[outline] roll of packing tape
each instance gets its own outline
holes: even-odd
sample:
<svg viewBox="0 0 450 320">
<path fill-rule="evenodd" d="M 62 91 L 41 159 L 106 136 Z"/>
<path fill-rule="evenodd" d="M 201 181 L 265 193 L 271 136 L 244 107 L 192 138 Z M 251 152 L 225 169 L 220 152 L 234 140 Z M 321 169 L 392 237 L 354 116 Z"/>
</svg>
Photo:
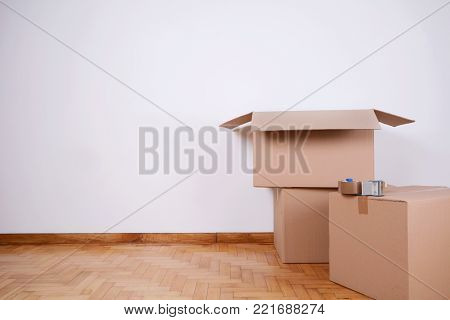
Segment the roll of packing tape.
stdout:
<svg viewBox="0 0 450 320">
<path fill-rule="evenodd" d="M 386 185 L 385 181 L 379 180 L 358 181 L 354 181 L 351 178 L 338 182 L 338 191 L 342 194 L 347 195 L 370 196 L 384 196 L 384 189 Z"/>
<path fill-rule="evenodd" d="M 357 195 L 361 194 L 362 189 L 361 186 L 361 182 L 357 181 L 339 181 L 338 184 L 338 190 L 341 194 L 348 195 Z"/>
</svg>

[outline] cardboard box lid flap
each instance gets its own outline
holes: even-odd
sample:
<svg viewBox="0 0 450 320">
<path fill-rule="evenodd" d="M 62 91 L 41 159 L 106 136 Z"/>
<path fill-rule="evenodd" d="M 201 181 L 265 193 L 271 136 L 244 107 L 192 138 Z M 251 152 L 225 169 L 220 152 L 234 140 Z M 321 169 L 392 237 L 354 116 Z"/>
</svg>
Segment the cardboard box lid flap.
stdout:
<svg viewBox="0 0 450 320">
<path fill-rule="evenodd" d="M 220 125 L 222 127 L 232 129 L 249 122 L 254 130 L 265 131 L 306 130 L 325 130 L 356 129 L 375 130 L 380 129 L 379 122 L 392 126 L 397 126 L 413 122 L 412 120 L 374 109 L 362 109 L 358 110 L 330 110 L 308 111 L 252 112 L 230 120 Z"/>
<path fill-rule="evenodd" d="M 374 110 L 375 114 L 379 122 L 394 127 L 398 126 L 415 122 L 415 120 L 413 120 L 395 115 L 375 109 Z"/>
<path fill-rule="evenodd" d="M 252 121 L 252 118 L 253 112 L 249 112 L 251 113 L 248 113 L 230 120 L 220 125 L 220 127 L 226 128 L 229 129 L 233 129 L 251 121 Z"/>
</svg>

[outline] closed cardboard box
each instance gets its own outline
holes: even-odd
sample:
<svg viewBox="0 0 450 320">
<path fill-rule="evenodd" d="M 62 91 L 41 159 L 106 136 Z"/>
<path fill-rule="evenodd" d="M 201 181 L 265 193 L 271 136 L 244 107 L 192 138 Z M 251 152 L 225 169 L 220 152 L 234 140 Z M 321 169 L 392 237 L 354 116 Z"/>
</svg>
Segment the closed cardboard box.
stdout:
<svg viewBox="0 0 450 320">
<path fill-rule="evenodd" d="M 336 192 L 330 193 L 330 225 L 330 280 L 377 299 L 450 299 L 450 189 L 443 187 L 392 187 L 387 189 L 385 197 L 369 197 L 345 196 Z"/>
<path fill-rule="evenodd" d="M 373 109 L 363 110 L 333 110 L 311 111 L 265 112 L 254 112 L 244 115 L 223 123 L 221 127 L 233 129 L 250 122 L 253 133 L 253 153 L 254 167 L 253 184 L 257 187 L 301 187 L 336 188 L 339 180 L 349 177 L 359 180 L 368 180 L 374 178 L 374 130 L 380 129 L 380 122 L 391 126 L 395 126 L 410 123 L 415 121 Z"/>
<path fill-rule="evenodd" d="M 274 236 L 275 246 L 280 257 L 283 263 L 324 263 L 328 262 L 329 253 L 328 249 L 329 245 L 328 226 L 328 207 L 329 193 L 336 189 L 306 188 L 279 188 L 274 191 L 275 197 Z"/>
</svg>

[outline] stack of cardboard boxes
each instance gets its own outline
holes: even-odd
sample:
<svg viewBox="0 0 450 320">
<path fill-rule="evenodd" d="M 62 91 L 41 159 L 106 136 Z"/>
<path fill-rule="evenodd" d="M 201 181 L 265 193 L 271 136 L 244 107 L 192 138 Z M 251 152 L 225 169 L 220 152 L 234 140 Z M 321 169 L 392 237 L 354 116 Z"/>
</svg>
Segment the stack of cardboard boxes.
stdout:
<svg viewBox="0 0 450 320">
<path fill-rule="evenodd" d="M 369 235 L 381 241 L 387 246 L 385 232 L 389 232 L 392 241 L 398 244 L 403 258 L 410 248 L 407 237 L 410 230 L 405 230 L 407 213 L 403 212 L 404 224 L 391 224 L 399 218 L 397 214 L 386 212 L 384 217 L 377 216 L 378 222 L 385 221 L 383 226 L 371 220 L 373 214 L 367 214 L 352 222 L 350 215 L 359 197 L 344 196 L 337 193 L 338 181 L 350 177 L 356 180 L 367 180 L 374 179 L 374 130 L 380 129 L 380 123 L 395 127 L 415 121 L 375 109 L 355 110 L 300 111 L 276 112 L 253 112 L 223 123 L 221 127 L 232 129 L 248 123 L 252 126 L 254 168 L 253 183 L 255 187 L 274 188 L 274 232 L 275 246 L 283 263 L 317 263 L 330 262 L 330 276 L 332 280 L 376 298 L 398 297 L 403 298 L 412 296 L 404 293 L 410 289 L 408 280 L 401 281 L 401 293 L 390 295 L 385 294 L 389 289 L 372 291 L 374 278 L 361 271 L 366 262 L 363 258 L 359 240 Z M 428 242 L 442 247 L 450 238 L 442 233 L 439 240 Z M 449 214 L 440 213 L 440 220 L 446 225 L 440 229 L 450 228 Z M 444 267 L 450 267 L 450 255 L 439 260 Z M 440 196 L 450 200 L 449 189 L 442 188 Z M 398 262 L 408 271 L 406 263 L 412 262 L 406 258 Z M 400 195 L 414 190 L 406 189 L 398 193 L 399 199 L 403 199 Z M 398 242 L 399 231 L 405 233 L 402 242 Z M 375 210 L 370 199 L 367 204 L 369 211 Z M 450 288 L 450 274 L 443 281 Z M 394 198 L 386 198 L 386 203 L 395 202 Z M 450 211 L 450 201 L 443 207 Z M 417 244 L 417 250 L 423 250 L 422 244 Z M 426 215 L 418 215 L 417 222 Z M 359 278 L 368 278 L 367 284 Z M 361 228 L 368 231 L 361 235 Z M 409 253 L 415 257 L 416 250 Z M 352 238 L 352 232 L 359 236 Z M 366 254 L 374 259 L 368 250 Z M 361 277 L 352 275 L 359 272 Z M 450 249 L 448 241 L 446 250 Z M 414 285 L 419 286 L 415 280 Z"/>
</svg>

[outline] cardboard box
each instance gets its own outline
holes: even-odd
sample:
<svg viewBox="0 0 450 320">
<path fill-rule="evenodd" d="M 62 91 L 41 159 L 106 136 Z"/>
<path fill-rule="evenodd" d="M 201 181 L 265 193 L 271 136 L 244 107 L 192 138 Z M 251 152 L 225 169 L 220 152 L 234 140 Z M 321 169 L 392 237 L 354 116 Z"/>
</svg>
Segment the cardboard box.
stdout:
<svg viewBox="0 0 450 320">
<path fill-rule="evenodd" d="M 253 133 L 254 172 L 253 183 L 255 187 L 303 187 L 336 188 L 339 180 L 350 177 L 356 180 L 369 180 L 374 178 L 374 130 L 380 129 L 379 122 L 392 126 L 396 126 L 414 122 L 415 121 L 373 109 L 360 110 L 297 111 L 279 112 L 252 112 L 223 123 L 221 127 L 233 129 L 250 122 Z"/>
<path fill-rule="evenodd" d="M 385 197 L 370 197 L 346 196 L 334 192 L 330 194 L 330 280 L 377 299 L 450 299 L 450 189 L 443 187 L 390 187 L 385 190 Z"/>
<path fill-rule="evenodd" d="M 328 204 L 329 197 L 329 193 L 337 189 L 331 189 L 297 188 L 293 189 L 285 188 L 279 188 L 274 191 L 275 196 L 274 203 L 275 208 L 274 225 L 274 242 L 278 253 L 283 263 L 324 263 L 328 262 L 329 256 Z"/>
</svg>

